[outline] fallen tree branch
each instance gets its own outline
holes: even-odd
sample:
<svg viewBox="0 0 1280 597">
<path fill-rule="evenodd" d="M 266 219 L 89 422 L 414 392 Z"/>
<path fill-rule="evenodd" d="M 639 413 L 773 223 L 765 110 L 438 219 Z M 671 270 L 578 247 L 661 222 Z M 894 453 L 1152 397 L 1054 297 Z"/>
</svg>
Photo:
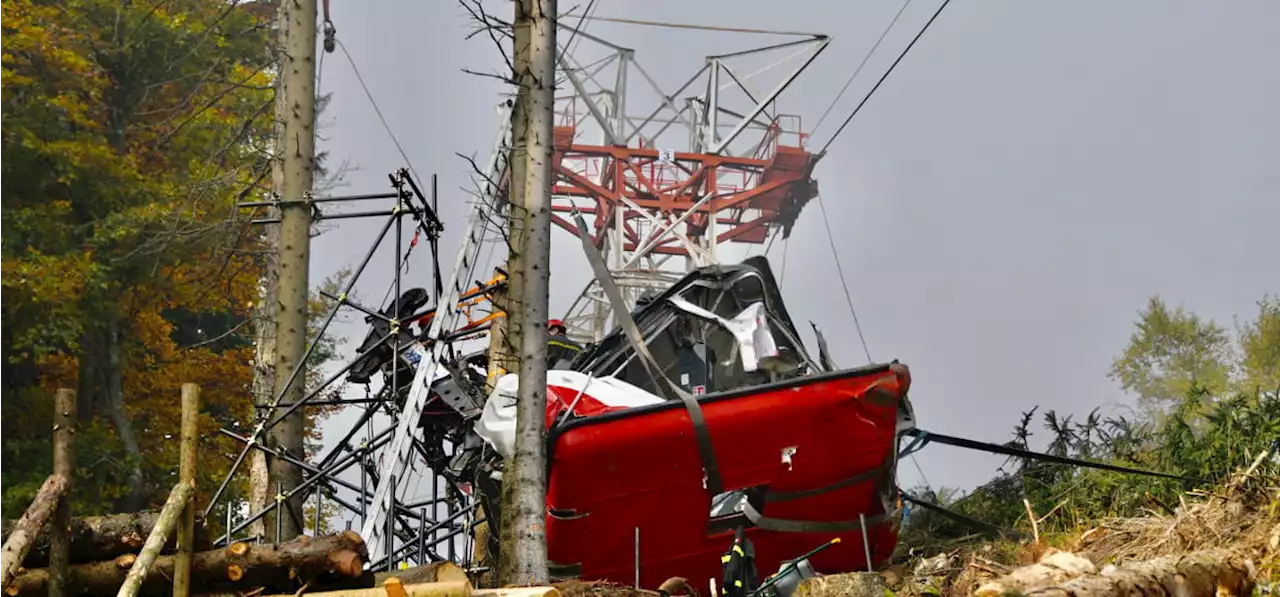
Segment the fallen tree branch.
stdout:
<svg viewBox="0 0 1280 597">
<path fill-rule="evenodd" d="M 250 589 L 264 586 L 279 590 L 288 590 L 301 580 L 331 575 L 351 578 L 361 576 L 367 553 L 363 540 L 355 532 L 347 531 L 337 535 L 318 538 L 300 537 L 294 541 L 275 545 L 252 545 L 245 543 L 235 543 L 224 549 L 201 552 L 194 555 L 191 573 L 192 585 L 205 592 L 235 589 Z M 136 557 L 128 553 L 112 561 L 76 565 L 69 567 L 71 590 L 76 593 L 113 593 L 121 586 Z M 168 595 L 171 591 L 171 583 L 176 557 L 171 555 L 157 558 L 141 584 L 141 594 Z M 47 591 L 48 569 L 31 570 L 13 580 L 9 595 L 42 595 Z"/>
<path fill-rule="evenodd" d="M 0 556 L 0 587 L 7 588 L 32 545 L 40 529 L 46 524 L 53 512 L 60 496 L 66 491 L 68 483 L 66 478 L 60 475 L 51 475 L 39 489 L 31 504 L 15 525 L 13 532 L 4 543 Z"/>
<path fill-rule="evenodd" d="M 162 510 L 156 525 L 152 530 L 142 550 L 133 563 L 121 586 L 118 597 L 133 597 L 137 594 L 152 565 L 175 528 L 179 517 L 191 499 L 194 488 L 192 484 L 183 482 L 175 486 Z"/>
</svg>

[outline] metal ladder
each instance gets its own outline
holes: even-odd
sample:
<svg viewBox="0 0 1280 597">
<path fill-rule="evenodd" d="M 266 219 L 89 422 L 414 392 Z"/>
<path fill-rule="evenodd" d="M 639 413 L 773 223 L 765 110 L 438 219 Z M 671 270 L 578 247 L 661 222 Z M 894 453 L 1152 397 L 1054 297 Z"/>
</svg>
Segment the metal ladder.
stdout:
<svg viewBox="0 0 1280 597">
<path fill-rule="evenodd" d="M 458 250 L 451 281 L 446 285 L 437 303 L 437 310 L 428 330 L 427 338 L 433 342 L 428 353 L 418 364 L 404 407 L 397 420 L 395 433 L 384 458 L 371 507 L 361 532 L 371 556 L 385 550 L 387 520 L 393 506 L 394 480 L 403 479 L 410 460 L 414 441 L 419 434 L 419 424 L 437 368 L 441 362 L 448 344 L 445 340 L 457 325 L 461 312 L 457 307 L 459 295 L 470 286 L 491 214 L 501 215 L 505 208 L 498 201 L 499 188 L 507 165 L 506 155 L 512 144 L 510 114 L 512 109 L 509 100 L 498 108 L 500 125 L 487 165 L 482 189 L 469 217 L 467 231 Z"/>
</svg>

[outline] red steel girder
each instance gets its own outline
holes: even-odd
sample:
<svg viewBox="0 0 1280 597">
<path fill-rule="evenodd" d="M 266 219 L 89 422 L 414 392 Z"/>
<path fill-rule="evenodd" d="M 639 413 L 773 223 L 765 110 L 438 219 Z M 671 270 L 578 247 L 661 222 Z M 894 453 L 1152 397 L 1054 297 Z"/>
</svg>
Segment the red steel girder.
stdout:
<svg viewBox="0 0 1280 597">
<path fill-rule="evenodd" d="M 568 144 L 558 146 L 553 161 L 554 182 L 552 212 L 565 213 L 576 210 L 594 216 L 592 239 L 598 246 L 620 212 L 623 222 L 624 251 L 638 250 L 641 238 L 631 223 L 646 220 L 649 214 L 685 215 L 708 191 L 718 194 L 695 209 L 682 225 L 685 234 L 695 239 L 705 236 L 710 215 L 716 214 L 717 242 L 763 242 L 768 228 L 789 225 L 802 203 L 811 197 L 813 187 L 809 178 L 813 161 L 811 153 L 787 147 L 786 161 L 780 163 L 776 154 L 766 159 L 680 152 L 669 155 L 670 160 L 659 163 L 658 149 Z M 652 253 L 682 255 L 688 254 L 672 235 L 655 244 Z M 553 214 L 553 223 L 577 236 L 577 228 L 566 219 Z M 586 206 L 573 203 L 571 197 L 591 199 L 594 205 Z M 741 176 L 742 184 L 736 186 L 725 181 Z"/>
</svg>

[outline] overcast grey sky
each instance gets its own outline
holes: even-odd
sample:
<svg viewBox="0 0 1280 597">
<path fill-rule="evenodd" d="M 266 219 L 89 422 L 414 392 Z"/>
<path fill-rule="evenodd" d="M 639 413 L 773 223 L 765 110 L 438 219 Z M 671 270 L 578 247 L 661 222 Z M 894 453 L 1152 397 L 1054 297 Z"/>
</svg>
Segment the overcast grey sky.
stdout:
<svg viewBox="0 0 1280 597">
<path fill-rule="evenodd" d="M 1229 325 L 1233 316 L 1251 317 L 1262 294 L 1280 292 L 1280 258 L 1275 237 L 1280 215 L 1280 4 L 1272 0 L 1080 0 L 1049 2 L 958 0 L 951 4 L 837 141 L 815 174 L 837 233 L 836 244 L 873 357 L 910 364 L 919 423 L 925 429 L 996 441 L 1006 440 L 1020 412 L 1037 404 L 1075 415 L 1126 401 L 1106 374 L 1111 359 L 1125 346 L 1136 312 L 1153 293 Z M 449 268 L 464 219 L 468 166 L 453 153 L 485 155 L 495 132 L 498 83 L 459 70 L 498 71 L 502 60 L 488 40 L 466 41 L 467 13 L 453 0 L 360 2 L 332 1 L 338 34 L 419 174 L 439 173 L 446 232 L 441 261 Z M 784 98 L 781 109 L 814 123 L 900 6 L 900 1 L 599 0 L 599 16 L 823 32 L 835 40 Z M 864 363 L 816 204 L 809 205 L 786 249 L 785 298 L 799 326 L 812 319 L 824 328 L 841 365 Z M 386 189 L 386 174 L 404 164 L 340 51 L 323 58 L 322 90 L 335 93 L 321 147 L 362 169 L 347 176 L 348 192 Z M 705 53 L 725 50 L 723 35 L 594 23 L 590 32 L 625 42 L 661 84 L 678 83 L 700 67 Z M 938 0 L 914 0 L 830 119 L 843 119 L 936 8 Z M 313 242 L 313 280 L 356 263 L 381 223 L 344 221 Z M 991 476 L 1000 459 L 933 445 L 918 458 L 931 485 L 970 486 Z M 386 255 L 373 263 L 358 292 L 372 303 L 382 297 L 391 275 Z M 553 268 L 553 311 L 565 309 L 585 279 Z M 579 259 L 567 236 L 557 231 L 552 267 Z M 430 285 L 425 250 L 413 259 L 411 283 Z M 354 317 L 340 328 L 358 343 L 365 330 Z M 729 47 L 769 43 L 773 38 L 728 39 Z M 487 7 L 507 17 L 511 3 L 487 0 Z M 906 487 L 920 478 L 912 466 L 901 470 Z M 828 122 L 815 135 L 821 144 L 839 122 Z M 781 270 L 781 240 L 770 257 Z"/>
</svg>

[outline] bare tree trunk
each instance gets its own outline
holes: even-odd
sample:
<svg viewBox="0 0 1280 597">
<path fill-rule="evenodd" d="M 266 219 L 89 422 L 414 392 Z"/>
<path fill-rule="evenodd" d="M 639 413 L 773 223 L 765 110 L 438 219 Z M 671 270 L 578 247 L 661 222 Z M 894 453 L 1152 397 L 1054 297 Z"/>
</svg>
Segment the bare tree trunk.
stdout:
<svg viewBox="0 0 1280 597">
<path fill-rule="evenodd" d="M 123 397 L 122 348 L 120 338 L 121 332 L 118 314 L 112 313 L 108 316 L 104 333 L 106 362 L 101 371 L 104 378 L 104 387 L 108 417 L 116 431 L 127 456 L 128 484 L 129 492 L 121 503 L 121 509 L 128 512 L 140 511 L 146 504 L 145 478 L 142 466 L 143 456 L 133 428 L 132 422 L 127 413 Z"/>
<path fill-rule="evenodd" d="M 528 169 L 526 173 L 524 202 L 528 220 L 523 239 L 523 287 L 521 304 L 525 319 L 521 327 L 521 356 L 514 459 L 504 474 L 504 483 L 514 483 L 513 548 L 509 555 L 515 585 L 543 585 L 549 581 L 545 528 L 546 472 L 545 420 L 547 365 L 547 325 L 549 290 L 550 230 L 550 203 L 552 166 L 556 38 L 555 21 L 557 13 L 556 0 L 534 0 L 531 16 L 527 107 Z"/>
<path fill-rule="evenodd" d="M 520 371 L 523 324 L 526 319 L 523 312 L 524 278 L 522 260 L 524 232 L 527 226 L 528 213 L 525 207 L 525 184 L 528 162 L 527 109 L 528 105 L 528 88 L 526 76 L 529 66 L 530 19 L 532 0 L 518 0 L 514 2 L 513 77 L 520 82 L 514 107 L 511 114 L 513 146 L 509 154 L 509 173 L 507 189 L 508 207 L 508 285 L 502 301 L 506 315 L 503 333 L 501 367 L 504 373 Z M 514 542 L 515 482 L 506 482 L 506 477 L 500 487 L 498 522 L 497 529 L 499 534 L 498 577 L 500 584 L 509 584 L 508 580 L 515 578 L 512 558 L 505 556 L 512 551 Z M 504 464 L 504 474 L 512 470 L 512 462 Z"/>
<path fill-rule="evenodd" d="M 275 384 L 275 348 L 277 305 L 275 299 L 278 289 L 278 260 L 275 253 L 279 245 L 279 229 L 275 226 L 268 226 L 264 236 L 266 261 L 262 280 L 263 292 L 253 310 L 255 346 L 254 375 L 251 388 L 251 392 L 255 406 L 268 406 L 272 400 Z M 266 453 L 260 450 L 250 450 L 249 514 L 254 517 L 268 506 L 270 481 Z M 250 534 L 266 537 L 265 517 L 260 517 L 249 526 Z M 272 412 L 262 408 L 255 408 L 255 417 L 269 417 Z"/>
<path fill-rule="evenodd" d="M 280 69 L 277 94 L 277 114 L 282 117 L 277 126 L 276 148 L 281 175 L 276 193 L 282 204 L 280 225 L 278 315 L 277 319 L 275 396 L 281 396 L 284 403 L 297 403 L 304 397 L 306 375 L 304 359 L 307 342 L 311 216 L 312 205 L 307 200 L 313 190 L 315 159 L 316 0 L 291 0 L 280 4 L 279 32 L 280 38 Z M 305 418 L 300 409 L 279 422 L 269 433 L 271 445 L 281 454 L 304 459 Z M 272 458 L 269 465 L 271 479 L 268 490 L 290 491 L 302 482 L 302 469 L 281 458 Z M 301 534 L 302 493 L 283 503 L 286 511 L 274 514 L 282 518 L 275 526 L 282 531 L 279 540 L 288 540 Z"/>
<path fill-rule="evenodd" d="M 503 333 L 501 367 L 504 373 L 520 371 L 523 325 L 525 318 L 523 311 L 524 277 L 522 256 L 524 232 L 527 226 L 528 213 L 525 207 L 525 183 L 528 167 L 528 142 L 527 125 L 529 52 L 532 0 L 518 0 L 514 3 L 513 60 L 513 78 L 519 82 L 516 101 L 511 114 L 513 146 L 509 154 L 509 173 L 507 189 L 508 207 L 508 285 L 503 297 L 503 305 L 506 315 Z M 517 575 L 512 567 L 514 560 L 507 556 L 514 548 L 515 482 L 507 479 L 505 474 L 513 470 L 511 461 L 504 464 L 504 482 L 500 486 L 500 511 L 497 518 L 500 550 L 498 556 L 498 578 L 501 585 L 512 584 Z"/>
</svg>

